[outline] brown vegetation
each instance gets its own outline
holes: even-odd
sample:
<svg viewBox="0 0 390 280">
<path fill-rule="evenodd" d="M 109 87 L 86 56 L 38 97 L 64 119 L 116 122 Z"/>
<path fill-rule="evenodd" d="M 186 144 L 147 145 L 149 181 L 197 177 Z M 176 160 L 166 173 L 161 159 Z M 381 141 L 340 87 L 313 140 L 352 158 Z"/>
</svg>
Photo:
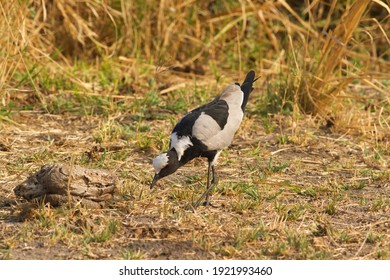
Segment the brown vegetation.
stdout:
<svg viewBox="0 0 390 280">
<path fill-rule="evenodd" d="M 388 1 L 377 0 L 335 1 L 233 1 L 153 0 L 135 1 L 117 0 L 91 1 L 12 0 L 0 2 L 0 258 L 9 259 L 101 259 L 136 258 L 157 259 L 389 259 L 390 152 L 390 6 Z M 195 213 L 187 210 L 189 205 L 204 189 L 204 163 L 196 161 L 165 180 L 152 193 L 148 188 L 152 175 L 151 159 L 169 145 L 169 134 L 173 125 L 185 112 L 213 98 L 225 85 L 240 80 L 250 68 L 261 75 L 249 101 L 246 117 L 230 149 L 223 153 L 217 171 L 219 182 L 213 196 L 219 209 L 201 208 Z M 111 170 L 118 176 L 121 186 L 114 201 L 103 209 L 88 210 L 81 205 L 56 208 L 44 203 L 28 204 L 14 196 L 13 189 L 43 165 L 58 162 Z"/>
</svg>

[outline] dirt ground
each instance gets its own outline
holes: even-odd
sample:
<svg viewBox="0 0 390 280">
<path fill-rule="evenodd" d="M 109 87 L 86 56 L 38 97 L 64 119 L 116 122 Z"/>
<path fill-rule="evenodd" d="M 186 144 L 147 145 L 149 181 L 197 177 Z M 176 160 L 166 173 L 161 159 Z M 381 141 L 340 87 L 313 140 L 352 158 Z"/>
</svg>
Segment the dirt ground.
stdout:
<svg viewBox="0 0 390 280">
<path fill-rule="evenodd" d="M 201 207 L 194 213 L 188 207 L 203 192 L 207 165 L 205 159 L 197 159 L 158 184 L 154 191 L 148 190 L 153 174 L 151 159 L 160 152 L 155 147 L 139 148 L 139 135 L 132 138 L 114 137 L 97 144 L 96 138 L 105 131 L 102 127 L 111 121 L 95 117 L 67 115 L 53 115 L 36 112 L 24 112 L 2 121 L 0 147 L 0 258 L 5 259 L 390 259 L 390 193 L 389 152 L 384 150 L 380 152 L 367 136 L 343 134 L 310 118 L 293 121 L 290 117 L 276 116 L 270 120 L 275 130 L 266 132 L 263 120 L 248 114 L 231 147 L 223 152 L 216 170 L 219 181 L 211 199 L 219 208 Z M 122 183 L 114 201 L 104 209 L 66 208 L 54 209 L 47 205 L 30 204 L 14 195 L 13 188 L 45 164 L 56 162 L 70 162 L 74 157 L 79 165 L 101 167 L 116 172 Z M 153 137 L 157 128 L 163 128 L 167 136 L 171 126 L 167 120 L 145 120 L 144 124 L 152 128 L 143 135 Z M 127 125 L 131 121 L 125 116 L 115 116 L 116 123 Z M 384 135 L 380 143 L 388 143 L 389 135 Z"/>
</svg>

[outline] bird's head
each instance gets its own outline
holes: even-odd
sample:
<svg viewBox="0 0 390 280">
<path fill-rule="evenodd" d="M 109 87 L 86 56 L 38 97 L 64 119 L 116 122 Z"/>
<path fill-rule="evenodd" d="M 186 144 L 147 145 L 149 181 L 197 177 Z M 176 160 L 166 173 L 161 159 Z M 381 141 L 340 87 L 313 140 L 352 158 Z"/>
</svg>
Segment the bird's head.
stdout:
<svg viewBox="0 0 390 280">
<path fill-rule="evenodd" d="M 150 187 L 152 189 L 157 181 L 162 178 L 167 176 L 175 172 L 179 167 L 179 163 L 177 154 L 175 150 L 171 148 L 171 150 L 165 153 L 163 153 L 153 159 L 153 166 L 155 171 L 155 175 L 151 184 Z"/>
</svg>

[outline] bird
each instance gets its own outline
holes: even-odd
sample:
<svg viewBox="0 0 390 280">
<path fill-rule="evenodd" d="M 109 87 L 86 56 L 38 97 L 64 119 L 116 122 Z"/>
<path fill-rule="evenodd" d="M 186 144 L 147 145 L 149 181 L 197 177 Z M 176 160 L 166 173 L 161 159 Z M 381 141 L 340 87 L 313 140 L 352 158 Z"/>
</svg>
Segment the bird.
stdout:
<svg viewBox="0 0 390 280">
<path fill-rule="evenodd" d="M 253 84 L 256 80 L 254 71 L 250 70 L 247 74 L 242 84 L 236 83 L 229 84 L 214 100 L 187 113 L 174 127 L 171 134 L 169 150 L 157 156 L 153 160 L 153 165 L 155 173 L 149 189 L 151 189 L 155 186 L 156 182 L 165 177 L 172 174 L 179 168 L 195 158 L 200 157 L 208 158 L 208 166 L 206 190 L 194 205 L 195 210 L 205 198 L 204 205 L 216 207 L 210 201 L 210 192 L 216 183 L 215 166 L 221 151 L 230 145 L 242 121 L 250 93 L 253 91 Z"/>
</svg>

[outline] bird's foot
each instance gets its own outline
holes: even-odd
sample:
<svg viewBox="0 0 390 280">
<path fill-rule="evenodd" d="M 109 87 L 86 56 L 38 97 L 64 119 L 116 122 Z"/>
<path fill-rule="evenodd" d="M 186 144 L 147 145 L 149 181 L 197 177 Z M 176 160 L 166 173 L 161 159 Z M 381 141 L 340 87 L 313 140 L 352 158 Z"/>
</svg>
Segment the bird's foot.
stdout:
<svg viewBox="0 0 390 280">
<path fill-rule="evenodd" d="M 218 208 L 218 206 L 216 206 L 209 201 L 210 200 L 205 200 L 202 204 L 202 206 L 206 206 L 204 207 L 210 206 L 214 208 Z M 193 206 L 193 210 L 196 210 L 199 205 L 200 205 L 200 201 L 199 201 Z"/>
<path fill-rule="evenodd" d="M 202 205 L 208 207 L 206 206 L 211 206 L 213 208 L 219 208 L 219 207 L 213 204 L 208 200 L 207 200 L 205 201 L 204 201 Z"/>
</svg>

